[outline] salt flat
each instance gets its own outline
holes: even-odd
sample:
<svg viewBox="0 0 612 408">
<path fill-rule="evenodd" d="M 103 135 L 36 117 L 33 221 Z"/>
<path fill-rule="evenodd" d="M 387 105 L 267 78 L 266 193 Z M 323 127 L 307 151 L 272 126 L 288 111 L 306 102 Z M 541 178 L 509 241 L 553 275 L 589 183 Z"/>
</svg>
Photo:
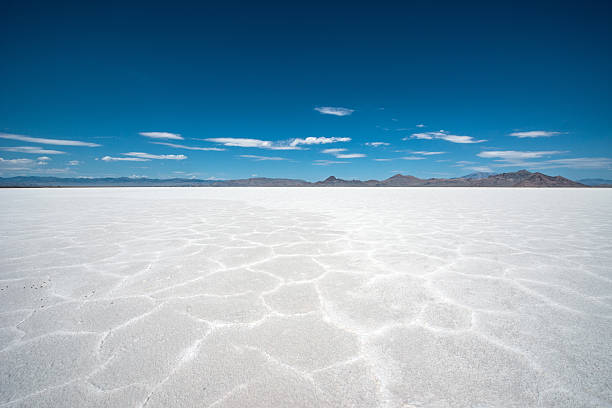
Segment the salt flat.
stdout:
<svg viewBox="0 0 612 408">
<path fill-rule="evenodd" d="M 612 407 L 612 189 L 226 188 L 107 188 L 0 190 L 0 406 L 21 407 L 501 407 Z"/>
</svg>

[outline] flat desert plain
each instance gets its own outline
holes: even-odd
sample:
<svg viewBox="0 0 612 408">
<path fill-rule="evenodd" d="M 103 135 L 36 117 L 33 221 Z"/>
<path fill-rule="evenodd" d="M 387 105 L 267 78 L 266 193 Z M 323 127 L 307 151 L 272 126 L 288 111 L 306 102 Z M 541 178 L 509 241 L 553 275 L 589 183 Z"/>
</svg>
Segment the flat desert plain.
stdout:
<svg viewBox="0 0 612 408">
<path fill-rule="evenodd" d="M 593 407 L 612 407 L 612 189 L 342 188 L 105 188 L 101 189 L 4 189 L 0 194 L 0 407 Z"/>
</svg>

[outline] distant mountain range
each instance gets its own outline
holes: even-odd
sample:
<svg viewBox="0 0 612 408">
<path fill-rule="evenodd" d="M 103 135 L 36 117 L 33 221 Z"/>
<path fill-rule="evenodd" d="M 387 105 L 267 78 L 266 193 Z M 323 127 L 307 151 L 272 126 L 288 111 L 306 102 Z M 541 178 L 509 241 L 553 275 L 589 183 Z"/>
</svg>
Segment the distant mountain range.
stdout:
<svg viewBox="0 0 612 408">
<path fill-rule="evenodd" d="M 577 181 L 588 186 L 607 187 L 612 187 L 612 180 L 602 179 L 598 178 L 595 178 L 591 179 L 582 179 Z"/>
<path fill-rule="evenodd" d="M 231 180 L 217 180 L 183 179 L 179 178 L 167 179 L 132 178 L 125 177 L 115 178 L 67 178 L 27 176 L 0 178 L 0 187 L 136 187 L 157 186 L 188 187 L 358 187 L 589 187 L 587 183 L 576 182 L 560 176 L 549 176 L 542 173 L 521 170 L 516 172 L 496 174 L 484 173 L 476 173 L 457 178 L 437 178 L 421 179 L 413 176 L 398 174 L 384 180 L 344 180 L 331 176 L 322 181 L 312 182 L 295 179 L 271 178 L 255 178 Z M 611 183 L 590 184 L 596 186 L 612 186 L 612 181 Z"/>
</svg>

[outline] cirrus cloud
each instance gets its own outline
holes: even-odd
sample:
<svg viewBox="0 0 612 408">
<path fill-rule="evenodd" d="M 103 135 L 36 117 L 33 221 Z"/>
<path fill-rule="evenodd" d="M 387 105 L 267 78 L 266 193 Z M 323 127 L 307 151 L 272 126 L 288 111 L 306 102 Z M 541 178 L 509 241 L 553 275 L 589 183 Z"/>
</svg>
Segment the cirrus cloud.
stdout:
<svg viewBox="0 0 612 408">
<path fill-rule="evenodd" d="M 411 151 L 411 153 L 415 154 L 428 156 L 431 155 L 438 155 L 446 153 L 447 152 L 437 151 Z"/>
<path fill-rule="evenodd" d="M 272 150 L 302 150 L 302 148 L 296 145 L 292 146 L 287 142 L 276 142 L 264 140 L 247 138 L 208 138 L 203 140 L 210 142 L 221 144 L 225 146 L 234 147 L 257 148 L 267 149 Z"/>
<path fill-rule="evenodd" d="M 179 134 L 167 132 L 139 132 L 140 135 L 146 137 L 156 139 L 165 139 L 180 140 L 184 140 L 184 138 Z"/>
<path fill-rule="evenodd" d="M 334 156 L 337 158 L 341 159 L 362 158 L 367 156 L 365 154 L 357 153 L 343 153 L 348 150 L 347 149 L 341 148 L 334 148 L 330 149 L 323 149 L 322 153 L 335 155 Z"/>
<path fill-rule="evenodd" d="M 65 152 L 56 150 L 44 149 L 39 147 L 31 146 L 16 146 L 12 147 L 4 147 L 0 148 L 0 150 L 12 152 L 31 154 L 48 154 L 50 155 L 65 154 Z"/>
<path fill-rule="evenodd" d="M 252 159 L 256 161 L 281 161 L 288 160 L 288 159 L 281 157 L 260 156 L 258 155 L 239 155 L 239 157 L 245 158 Z"/>
<path fill-rule="evenodd" d="M 336 164 L 347 164 L 351 162 L 345 161 L 339 161 L 327 160 L 323 160 L 319 159 L 321 160 L 316 160 L 311 164 L 313 165 L 322 166 L 326 166 Z"/>
<path fill-rule="evenodd" d="M 139 162 L 150 161 L 150 159 L 139 158 L 135 157 L 119 157 L 105 156 L 100 159 L 101 160 L 107 162 L 122 161 Z"/>
<path fill-rule="evenodd" d="M 153 144 L 163 145 L 171 147 L 190 150 L 209 151 L 224 151 L 227 150 L 223 148 L 211 147 L 199 147 L 187 146 L 179 144 L 170 143 L 164 142 L 149 142 Z"/>
<path fill-rule="evenodd" d="M 309 137 L 305 138 L 296 138 L 291 140 L 290 145 L 292 146 L 303 145 L 326 144 L 334 143 L 339 142 L 347 142 L 351 141 L 351 137 Z"/>
<path fill-rule="evenodd" d="M 418 139 L 429 140 L 438 139 L 448 141 L 448 142 L 465 144 L 470 143 L 481 143 L 487 140 L 477 140 L 470 136 L 463 136 L 451 134 L 445 130 L 441 130 L 437 132 L 431 132 L 415 133 L 410 136 L 403 139 L 403 140 L 414 139 Z"/>
<path fill-rule="evenodd" d="M 133 157 L 144 159 L 167 160 L 183 160 L 188 158 L 184 155 L 156 155 L 147 153 L 139 152 L 130 152 L 128 153 L 122 153 L 123 155 Z"/>
<path fill-rule="evenodd" d="M 1 157 L 0 158 L 0 163 L 4 164 L 15 165 L 19 165 L 32 164 L 33 160 L 25 158 L 15 159 L 5 159 Z"/>
<path fill-rule="evenodd" d="M 313 109 L 323 114 L 338 116 L 347 116 L 351 115 L 354 111 L 353 109 L 338 107 L 323 106 L 321 107 L 316 107 Z"/>
<path fill-rule="evenodd" d="M 44 144 L 56 145 L 69 146 L 74 146 L 97 147 L 102 145 L 94 143 L 73 140 L 41 138 L 31 137 L 23 135 L 0 133 L 0 138 L 5 139 Z"/>
<path fill-rule="evenodd" d="M 477 154 L 478 157 L 485 158 L 495 158 L 503 160 L 518 160 L 538 158 L 551 155 L 563 153 L 562 151 L 516 151 L 510 150 L 508 151 L 484 151 Z"/>
<path fill-rule="evenodd" d="M 562 132 L 554 131 L 550 131 L 537 130 L 533 131 L 523 131 L 513 132 L 508 135 L 520 138 L 528 138 L 549 137 L 554 136 L 562 134 Z"/>
<path fill-rule="evenodd" d="M 273 141 L 248 138 L 219 138 L 197 139 L 220 144 L 230 147 L 257 148 L 272 150 L 305 150 L 301 145 L 313 145 L 328 144 L 340 142 L 347 142 L 351 141 L 351 137 L 308 137 L 306 138 L 299 138 L 277 141 Z"/>
</svg>

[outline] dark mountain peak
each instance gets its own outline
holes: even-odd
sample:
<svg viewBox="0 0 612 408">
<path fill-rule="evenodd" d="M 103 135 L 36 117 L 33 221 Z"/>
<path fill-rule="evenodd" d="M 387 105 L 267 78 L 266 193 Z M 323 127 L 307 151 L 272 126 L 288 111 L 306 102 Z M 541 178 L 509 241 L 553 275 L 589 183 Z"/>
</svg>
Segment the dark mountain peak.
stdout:
<svg viewBox="0 0 612 408">
<path fill-rule="evenodd" d="M 400 180 L 419 180 L 419 179 L 411 175 L 407 175 L 397 174 L 383 181 Z"/>
<path fill-rule="evenodd" d="M 407 187 L 421 184 L 423 182 L 422 180 L 410 175 L 405 175 L 397 174 L 382 181 L 380 185 L 391 186 L 401 187 L 403 186 Z"/>
<path fill-rule="evenodd" d="M 323 181 L 319 181 L 313 184 L 319 186 L 328 186 L 347 187 L 364 186 L 369 184 L 360 180 L 346 180 L 337 178 L 334 176 L 330 176 Z"/>
<path fill-rule="evenodd" d="M 585 187 L 585 185 L 573 181 L 568 179 L 561 176 L 549 176 L 538 172 L 531 173 L 527 178 L 519 182 L 514 185 L 516 187 Z"/>
</svg>

